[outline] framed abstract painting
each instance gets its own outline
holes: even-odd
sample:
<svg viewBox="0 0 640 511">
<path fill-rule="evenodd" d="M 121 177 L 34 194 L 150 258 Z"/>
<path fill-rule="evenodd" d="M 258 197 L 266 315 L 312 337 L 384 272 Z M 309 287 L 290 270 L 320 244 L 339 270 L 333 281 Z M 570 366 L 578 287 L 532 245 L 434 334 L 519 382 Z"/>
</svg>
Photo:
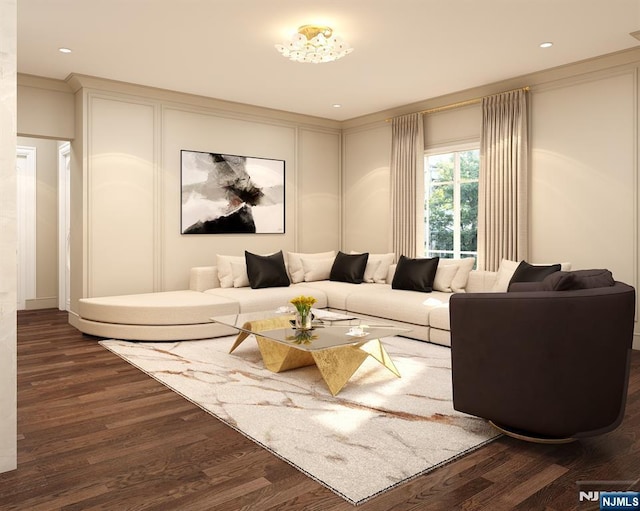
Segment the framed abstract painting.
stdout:
<svg viewBox="0 0 640 511">
<path fill-rule="evenodd" d="M 285 233 L 285 161 L 281 160 L 186 150 L 181 150 L 181 234 L 192 234 Z"/>
</svg>

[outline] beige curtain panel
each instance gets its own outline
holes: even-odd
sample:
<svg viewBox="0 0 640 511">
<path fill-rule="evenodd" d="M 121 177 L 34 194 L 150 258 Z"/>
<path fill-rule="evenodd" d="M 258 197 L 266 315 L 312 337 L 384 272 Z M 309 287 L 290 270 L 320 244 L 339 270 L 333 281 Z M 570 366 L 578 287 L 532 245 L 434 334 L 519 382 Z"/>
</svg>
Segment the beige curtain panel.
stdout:
<svg viewBox="0 0 640 511">
<path fill-rule="evenodd" d="M 482 105 L 483 115 L 480 152 L 480 172 L 478 206 L 478 268 L 496 272 L 502 258 L 513 260 L 527 259 L 528 251 L 528 185 L 528 161 L 527 102 L 528 96 L 526 90 L 517 90 L 483 98 Z"/>
<path fill-rule="evenodd" d="M 392 119 L 392 143 L 390 172 L 391 176 L 392 250 L 396 256 L 397 261 L 401 254 L 411 258 L 416 257 L 418 245 L 423 237 L 419 235 L 423 228 L 419 220 L 424 208 L 423 201 L 417 196 L 417 179 L 423 175 L 424 142 L 422 113 L 415 113 Z"/>
</svg>

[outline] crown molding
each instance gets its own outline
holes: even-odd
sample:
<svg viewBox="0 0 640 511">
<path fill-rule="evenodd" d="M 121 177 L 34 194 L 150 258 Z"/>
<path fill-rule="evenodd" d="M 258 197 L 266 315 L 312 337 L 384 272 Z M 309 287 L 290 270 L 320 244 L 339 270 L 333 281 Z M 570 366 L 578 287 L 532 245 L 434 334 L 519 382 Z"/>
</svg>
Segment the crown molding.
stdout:
<svg viewBox="0 0 640 511">
<path fill-rule="evenodd" d="M 632 48 L 532 73 L 473 88 L 463 90 L 390 109 L 347 120 L 342 122 L 342 130 L 349 130 L 363 126 L 385 122 L 387 118 L 408 114 L 461 102 L 471 99 L 499 93 L 503 91 L 529 86 L 533 92 L 536 86 L 541 86 L 564 79 L 573 78 L 618 67 L 640 66 L 640 45 Z"/>
<path fill-rule="evenodd" d="M 333 120 L 299 114 L 290 112 L 223 100 L 164 89 L 151 87 L 92 76 L 73 73 L 67 77 L 66 82 L 74 92 L 84 89 L 90 89 L 138 96 L 168 104 L 180 104 L 193 107 L 205 108 L 234 115 L 241 114 L 253 117 L 289 123 L 293 125 L 321 128 L 332 130 L 339 130 L 342 122 Z"/>
</svg>

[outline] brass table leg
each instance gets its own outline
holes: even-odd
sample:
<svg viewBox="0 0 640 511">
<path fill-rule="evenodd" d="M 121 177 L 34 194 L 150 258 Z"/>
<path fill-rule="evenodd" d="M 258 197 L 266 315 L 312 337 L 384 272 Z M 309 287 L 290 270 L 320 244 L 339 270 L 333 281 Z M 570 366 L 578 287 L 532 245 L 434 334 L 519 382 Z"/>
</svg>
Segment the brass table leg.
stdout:
<svg viewBox="0 0 640 511">
<path fill-rule="evenodd" d="M 293 317 L 284 316 L 276 318 L 246 322 L 242 327 L 243 331 L 240 332 L 236 338 L 234 343 L 229 352 L 231 353 L 248 337 L 253 333 L 257 333 L 261 331 L 285 328 L 290 326 L 290 321 Z"/>
<path fill-rule="evenodd" d="M 400 374 L 378 338 L 359 344 L 339 347 L 318 351 L 311 352 L 315 362 L 332 395 L 337 395 L 351 377 L 370 355 L 399 378 Z"/>
<path fill-rule="evenodd" d="M 276 373 L 305 366 L 314 365 L 314 360 L 310 352 L 298 349 L 292 346 L 288 346 L 272 340 L 256 335 L 256 339 L 262 356 L 265 367 L 271 371 Z"/>
<path fill-rule="evenodd" d="M 244 324 L 229 353 L 233 352 L 247 337 L 254 333 L 266 368 L 275 373 L 315 364 L 318 368 L 332 395 L 336 396 L 365 360 L 370 356 L 398 377 L 402 377 L 378 338 L 353 345 L 340 346 L 316 351 L 302 350 L 294 346 L 289 346 L 258 335 L 262 331 L 290 327 L 290 317 L 279 317 L 272 319 L 253 321 Z"/>
</svg>

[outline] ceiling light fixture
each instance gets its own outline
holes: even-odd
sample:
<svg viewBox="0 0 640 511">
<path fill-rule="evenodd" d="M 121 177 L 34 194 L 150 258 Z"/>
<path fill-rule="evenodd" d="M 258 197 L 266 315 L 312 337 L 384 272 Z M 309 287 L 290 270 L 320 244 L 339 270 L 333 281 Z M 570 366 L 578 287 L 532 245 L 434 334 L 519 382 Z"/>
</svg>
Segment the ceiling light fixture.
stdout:
<svg viewBox="0 0 640 511">
<path fill-rule="evenodd" d="M 549 48 L 553 46 L 553 43 L 551 42 L 544 42 L 539 45 L 541 49 L 542 48 Z"/>
<path fill-rule="evenodd" d="M 297 33 L 288 41 L 275 45 L 276 49 L 285 57 L 297 62 L 323 63 L 337 60 L 354 51 L 347 43 L 337 36 L 333 35 L 333 30 L 326 26 L 304 25 L 299 28 Z"/>
<path fill-rule="evenodd" d="M 64 47 L 62 47 L 57 50 L 62 53 L 67 54 L 71 53 L 72 51 L 71 49 Z"/>
</svg>

